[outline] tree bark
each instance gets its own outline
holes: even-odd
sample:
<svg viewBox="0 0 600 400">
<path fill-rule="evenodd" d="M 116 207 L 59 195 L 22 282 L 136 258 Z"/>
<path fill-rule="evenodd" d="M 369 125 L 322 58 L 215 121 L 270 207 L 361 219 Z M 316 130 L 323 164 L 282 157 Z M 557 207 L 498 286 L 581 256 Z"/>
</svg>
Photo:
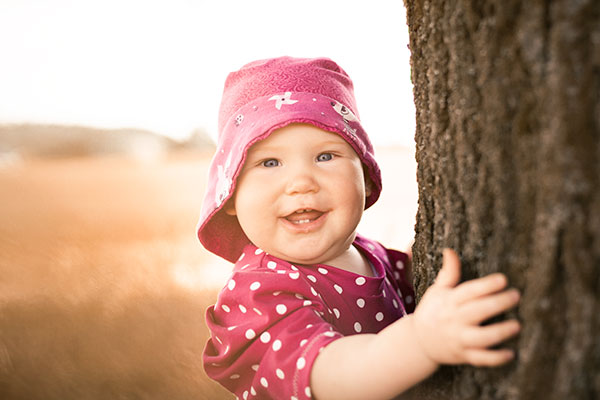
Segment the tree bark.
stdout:
<svg viewBox="0 0 600 400">
<path fill-rule="evenodd" d="M 419 299 L 432 282 L 441 264 L 441 250 L 448 246 L 460 252 L 465 280 L 498 271 L 505 273 L 523 295 L 518 309 L 511 313 L 524 324 L 520 336 L 507 344 L 517 350 L 517 360 L 502 368 L 445 367 L 410 393 L 416 399 L 600 399 L 600 0 L 454 0 L 405 0 L 410 36 L 412 76 L 416 109 L 416 155 L 418 166 L 419 203 L 414 250 L 415 285 Z"/>
</svg>

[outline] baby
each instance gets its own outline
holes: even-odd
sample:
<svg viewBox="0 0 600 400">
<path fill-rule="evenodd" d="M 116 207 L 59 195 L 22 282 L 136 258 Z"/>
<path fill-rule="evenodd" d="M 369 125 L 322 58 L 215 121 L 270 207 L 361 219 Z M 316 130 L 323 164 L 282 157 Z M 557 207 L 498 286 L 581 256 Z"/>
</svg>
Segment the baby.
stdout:
<svg viewBox="0 0 600 400">
<path fill-rule="evenodd" d="M 453 250 L 445 250 L 442 268 L 434 284 L 426 292 L 416 309 L 409 274 L 409 255 L 385 247 L 356 233 L 363 211 L 377 201 L 381 190 L 381 176 L 368 138 L 359 121 L 350 77 L 330 59 L 302 59 L 285 57 L 252 62 L 227 77 L 220 111 L 218 147 L 209 171 L 208 186 L 197 233 L 205 248 L 236 264 L 215 305 L 207 309 L 207 323 L 211 333 L 203 358 L 207 374 L 242 399 L 389 399 L 428 377 L 442 364 L 500 365 L 514 358 L 511 350 L 490 348 L 519 333 L 519 322 L 512 320 L 481 326 L 482 322 L 517 305 L 519 292 L 506 289 L 507 279 L 499 273 L 460 284 L 460 262 Z"/>
</svg>

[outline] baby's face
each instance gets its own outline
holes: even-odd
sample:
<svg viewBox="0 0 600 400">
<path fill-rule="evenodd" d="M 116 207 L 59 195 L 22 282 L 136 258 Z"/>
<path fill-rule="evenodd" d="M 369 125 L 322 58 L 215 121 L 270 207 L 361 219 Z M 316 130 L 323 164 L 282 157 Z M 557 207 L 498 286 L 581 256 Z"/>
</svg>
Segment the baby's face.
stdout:
<svg viewBox="0 0 600 400">
<path fill-rule="evenodd" d="M 293 263 L 304 264 L 326 263 L 347 252 L 355 237 L 357 226 L 361 218 L 368 193 L 360 159 L 353 149 L 342 137 L 307 124 L 292 124 L 275 131 L 267 138 L 255 144 L 249 149 L 243 169 L 238 178 L 233 200 L 228 203 L 225 210 L 229 215 L 236 215 L 243 230 L 253 244 L 270 254 Z"/>
</svg>

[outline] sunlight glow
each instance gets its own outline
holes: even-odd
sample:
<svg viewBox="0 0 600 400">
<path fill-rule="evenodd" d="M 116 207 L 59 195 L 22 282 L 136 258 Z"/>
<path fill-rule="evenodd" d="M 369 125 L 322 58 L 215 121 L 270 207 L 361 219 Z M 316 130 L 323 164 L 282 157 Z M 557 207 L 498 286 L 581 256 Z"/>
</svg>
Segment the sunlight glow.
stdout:
<svg viewBox="0 0 600 400">
<path fill-rule="evenodd" d="M 232 264 L 225 261 L 221 263 L 217 260 L 212 264 L 204 264 L 201 266 L 194 266 L 182 263 L 175 264 L 171 266 L 171 271 L 172 277 L 175 283 L 184 288 L 191 290 L 208 290 L 222 288 L 231 274 Z"/>
<path fill-rule="evenodd" d="M 177 138 L 185 137 L 195 128 L 205 128 L 215 137 L 218 105 L 223 83 L 227 73 L 252 60 L 283 55 L 303 57 L 327 56 L 338 62 L 353 78 L 362 121 L 375 143 L 413 145 L 414 115 L 405 11 L 400 1 L 388 0 L 375 2 L 349 1 L 343 3 L 308 0 L 301 3 L 275 0 L 243 1 L 212 1 L 190 0 L 157 1 L 131 0 L 126 1 L 58 0 L 8 0 L 3 2 L 0 18 L 0 51 L 3 61 L 0 66 L 0 123 L 27 122 L 82 124 L 109 128 L 130 127 L 148 129 Z"/>
</svg>

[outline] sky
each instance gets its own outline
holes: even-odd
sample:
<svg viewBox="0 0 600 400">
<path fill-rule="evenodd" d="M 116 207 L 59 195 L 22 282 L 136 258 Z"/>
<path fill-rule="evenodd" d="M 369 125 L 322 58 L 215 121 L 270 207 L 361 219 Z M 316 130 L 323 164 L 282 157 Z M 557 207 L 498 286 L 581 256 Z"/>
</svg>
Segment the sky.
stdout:
<svg viewBox="0 0 600 400">
<path fill-rule="evenodd" d="M 0 8 L 0 123 L 42 123 L 77 124 L 107 128 L 140 128 L 182 139 L 196 129 L 204 129 L 215 139 L 219 103 L 224 81 L 228 73 L 253 60 L 284 55 L 299 57 L 330 57 L 352 77 L 361 121 L 375 145 L 403 145 L 414 147 L 414 112 L 405 11 L 401 0 L 359 1 L 213 0 L 1 0 Z"/>
</svg>

